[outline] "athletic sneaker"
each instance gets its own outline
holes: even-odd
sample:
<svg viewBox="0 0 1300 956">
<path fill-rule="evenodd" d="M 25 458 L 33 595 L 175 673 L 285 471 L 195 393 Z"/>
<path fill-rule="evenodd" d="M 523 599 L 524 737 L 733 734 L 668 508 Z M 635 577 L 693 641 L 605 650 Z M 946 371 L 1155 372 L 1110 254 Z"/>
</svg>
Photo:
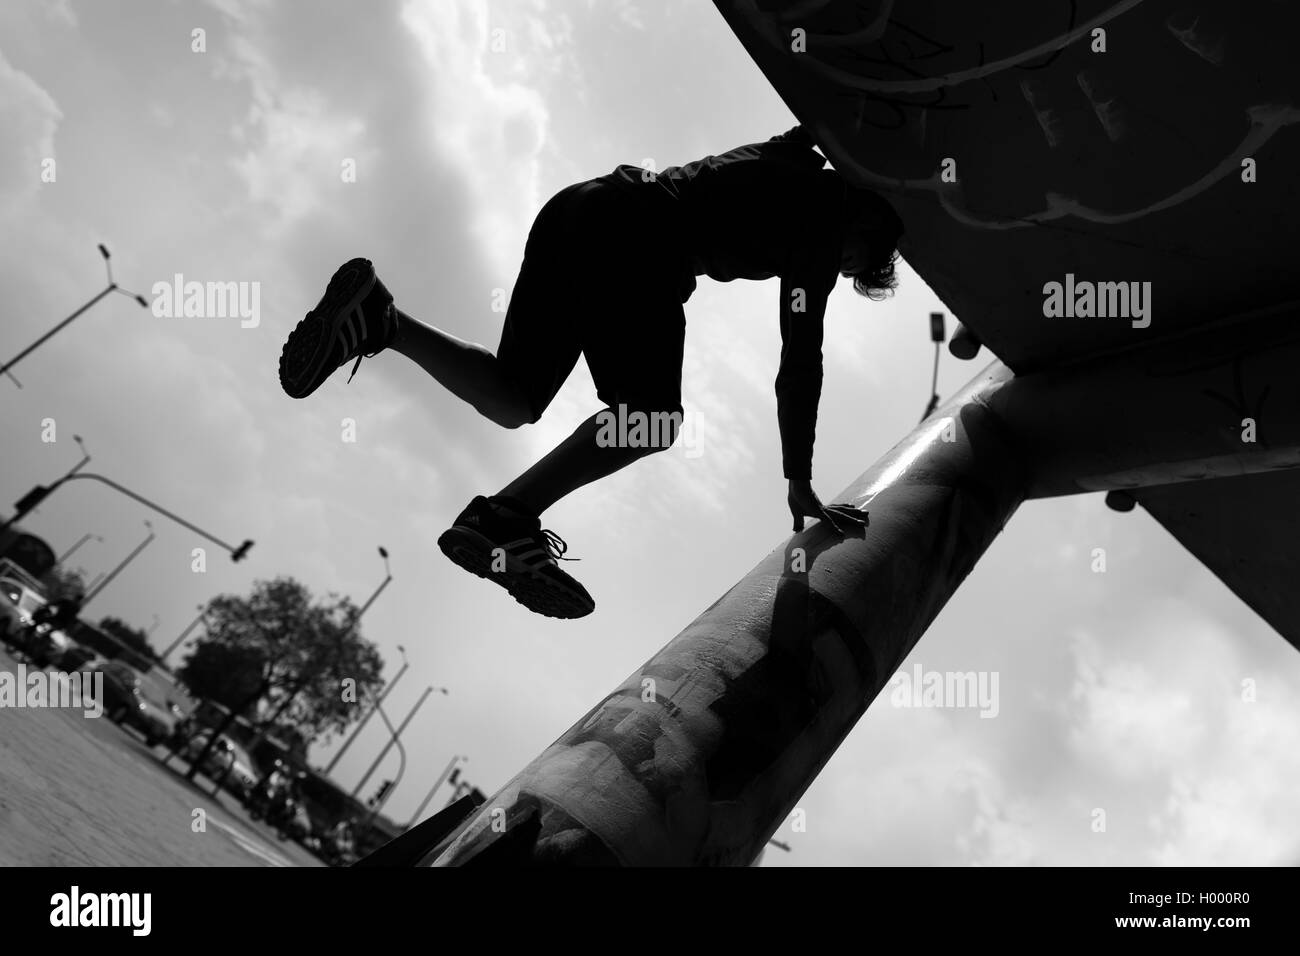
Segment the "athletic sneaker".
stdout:
<svg viewBox="0 0 1300 956">
<path fill-rule="evenodd" d="M 477 496 L 458 517 L 453 526 L 438 539 L 439 548 L 455 563 L 468 571 L 502 586 L 523 606 L 536 613 L 558 618 L 575 618 L 585 616 L 594 610 L 594 601 L 582 585 L 558 567 L 558 560 L 575 560 L 562 557 L 568 546 L 553 532 L 541 528 L 539 518 L 524 513 L 495 498 Z"/>
<path fill-rule="evenodd" d="M 363 357 L 373 356 L 390 344 L 396 334 L 397 320 L 391 295 L 378 278 L 371 262 L 363 257 L 346 262 L 334 273 L 320 302 L 295 328 L 284 345 L 279 366 L 280 381 L 286 393 L 293 398 L 306 398 L 338 368 L 355 358 L 354 375 Z"/>
</svg>

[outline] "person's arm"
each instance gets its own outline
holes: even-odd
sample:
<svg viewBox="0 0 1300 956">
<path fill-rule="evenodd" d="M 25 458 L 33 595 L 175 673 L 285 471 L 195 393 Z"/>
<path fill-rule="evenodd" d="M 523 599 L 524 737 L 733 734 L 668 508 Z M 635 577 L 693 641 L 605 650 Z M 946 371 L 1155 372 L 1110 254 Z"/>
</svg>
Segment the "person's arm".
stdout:
<svg viewBox="0 0 1300 956">
<path fill-rule="evenodd" d="M 779 316 L 782 345 L 780 364 L 775 385 L 785 478 L 792 480 L 810 480 L 814 438 L 823 375 L 822 358 L 823 324 L 827 299 L 837 280 L 842 256 L 838 201 L 830 176 L 818 174 L 797 180 L 798 188 L 783 190 L 780 207 L 772 209 L 774 231 L 781 236 L 786 250 L 781 270 Z"/>
<path fill-rule="evenodd" d="M 788 502 L 795 532 L 802 530 L 805 517 L 815 517 L 826 522 L 842 535 L 851 524 L 866 524 L 865 513 L 844 505 L 823 506 L 811 486 L 811 469 L 823 375 L 822 348 L 825 310 L 829 294 L 838 277 L 841 237 L 833 219 L 814 216 L 804 221 L 808 228 L 793 230 L 796 245 L 781 279 L 780 325 L 782 348 L 776 388 L 783 471 L 789 483 Z"/>
<path fill-rule="evenodd" d="M 817 417 L 823 378 L 822 349 L 824 313 L 829 290 L 824 278 L 816 279 L 808 274 L 808 269 L 781 277 L 780 330 L 782 341 L 780 363 L 775 385 L 784 477 L 789 480 L 810 480 Z"/>
</svg>

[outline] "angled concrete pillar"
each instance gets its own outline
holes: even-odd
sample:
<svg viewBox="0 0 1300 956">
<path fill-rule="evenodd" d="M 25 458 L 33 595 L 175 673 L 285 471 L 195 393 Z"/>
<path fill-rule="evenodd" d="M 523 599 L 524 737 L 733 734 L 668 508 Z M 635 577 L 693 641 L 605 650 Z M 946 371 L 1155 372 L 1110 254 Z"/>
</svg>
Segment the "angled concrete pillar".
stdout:
<svg viewBox="0 0 1300 956">
<path fill-rule="evenodd" d="M 996 363 L 834 500 L 855 502 L 870 512 L 870 528 L 843 540 L 815 525 L 790 538 L 671 642 L 598 704 L 425 859 L 426 865 L 501 864 L 746 865 L 757 855 L 1021 501 L 1029 480 L 987 403 L 1011 378 L 1009 371 Z"/>
<path fill-rule="evenodd" d="M 815 524 L 785 542 L 424 857 L 425 865 L 502 864 L 744 865 L 754 859 L 1024 498 L 1143 487 L 1300 467 L 1300 323 L 1291 309 L 1278 309 L 1121 354 L 1018 378 L 996 361 L 835 499 L 868 509 L 871 523 L 862 535 L 841 540 Z M 1245 418 L 1255 439 L 1243 440 Z"/>
</svg>

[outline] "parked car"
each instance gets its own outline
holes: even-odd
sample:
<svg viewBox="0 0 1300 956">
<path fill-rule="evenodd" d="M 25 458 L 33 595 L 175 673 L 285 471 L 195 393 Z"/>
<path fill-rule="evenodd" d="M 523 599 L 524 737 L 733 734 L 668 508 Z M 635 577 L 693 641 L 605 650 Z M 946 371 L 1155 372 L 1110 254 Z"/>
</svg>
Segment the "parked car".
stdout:
<svg viewBox="0 0 1300 956">
<path fill-rule="evenodd" d="M 120 725 L 132 727 L 143 735 L 148 746 L 153 747 L 167 739 L 172 733 L 174 719 L 167 711 L 150 701 L 142 692 L 140 674 L 121 662 L 109 660 L 84 665 L 82 671 L 102 673 L 103 677 L 102 705 L 109 718 Z"/>
<path fill-rule="evenodd" d="M 0 637 L 6 644 L 13 645 L 26 640 L 26 634 L 32 622 L 32 617 L 38 609 L 46 603 L 43 597 L 22 583 L 12 578 L 0 578 Z"/>
<path fill-rule="evenodd" d="M 74 642 L 59 656 L 57 663 L 60 670 L 67 672 L 73 672 L 84 669 L 90 664 L 102 660 L 96 651 Z"/>
<path fill-rule="evenodd" d="M 217 739 L 216 743 L 209 751 L 199 769 L 213 781 L 221 780 L 224 787 L 234 793 L 242 800 L 246 800 L 258 783 L 259 775 L 254 768 L 254 763 L 245 750 L 223 733 Z M 179 750 L 191 761 L 197 758 L 206 746 L 212 731 L 204 730 L 186 741 Z"/>
</svg>

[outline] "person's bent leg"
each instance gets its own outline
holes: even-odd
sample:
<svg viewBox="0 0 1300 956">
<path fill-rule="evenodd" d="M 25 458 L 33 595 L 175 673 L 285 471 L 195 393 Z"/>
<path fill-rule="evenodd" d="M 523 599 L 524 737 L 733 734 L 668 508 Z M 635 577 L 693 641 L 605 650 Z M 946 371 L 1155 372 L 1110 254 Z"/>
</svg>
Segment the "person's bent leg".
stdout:
<svg viewBox="0 0 1300 956">
<path fill-rule="evenodd" d="M 564 257 L 569 244 L 563 225 L 564 204 L 553 200 L 544 208 L 530 233 L 526 254 L 513 289 L 495 354 L 482 346 L 462 340 L 397 310 L 397 332 L 392 347 L 411 359 L 453 393 L 495 423 L 510 428 L 537 421 L 574 368 L 581 351 L 573 329 L 572 266 Z"/>
<path fill-rule="evenodd" d="M 524 473 L 502 489 L 496 497 L 519 502 L 531 515 L 538 515 L 578 488 L 614 473 L 642 458 L 671 446 L 680 430 L 682 412 L 628 412 L 625 405 L 622 417 L 617 409 L 607 408 L 580 424 L 569 437 Z M 644 440 L 634 444 L 627 441 L 620 425 L 635 420 L 632 416 L 645 416 Z"/>
<path fill-rule="evenodd" d="M 446 388 L 492 421 L 508 428 L 514 428 L 534 420 L 529 401 L 497 356 L 482 346 L 461 340 L 397 310 L 398 331 L 390 347 L 414 361 Z"/>
<path fill-rule="evenodd" d="M 565 441 L 496 496 L 474 498 L 438 541 L 439 548 L 457 565 L 506 589 L 516 600 L 534 612 L 561 618 L 577 618 L 593 612 L 595 604 L 587 590 L 559 566 L 568 546 L 556 533 L 542 528 L 538 515 L 557 500 L 581 486 L 612 473 L 653 452 L 671 446 L 680 427 L 680 411 L 652 415 L 656 430 L 647 436 L 643 427 L 633 441 L 625 441 L 621 426 L 638 413 L 626 413 L 621 419 L 609 408 L 581 424 Z"/>
</svg>

